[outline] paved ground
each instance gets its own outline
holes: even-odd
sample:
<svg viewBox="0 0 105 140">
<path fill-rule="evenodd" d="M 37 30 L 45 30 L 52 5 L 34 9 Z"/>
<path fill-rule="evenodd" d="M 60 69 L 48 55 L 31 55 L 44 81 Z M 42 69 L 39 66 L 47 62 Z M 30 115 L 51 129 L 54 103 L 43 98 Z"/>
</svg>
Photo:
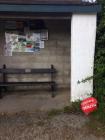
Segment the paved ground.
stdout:
<svg viewBox="0 0 105 140">
<path fill-rule="evenodd" d="M 97 137 L 87 128 L 86 124 L 87 124 L 89 120 L 90 119 L 82 114 L 70 114 L 60 113 L 59 115 L 49 116 L 48 113 L 51 109 L 59 109 L 70 104 L 69 99 L 69 90 L 64 90 L 57 92 L 57 94 L 55 98 L 51 98 L 51 92 L 37 92 L 36 94 L 33 92 L 16 92 L 13 94 L 4 96 L 4 97 L 0 102 L 0 140 L 105 140 L 105 138 L 101 137 Z"/>
<path fill-rule="evenodd" d="M 62 108 L 70 104 L 70 94 L 69 90 L 61 90 L 56 92 L 56 97 L 54 98 L 51 97 L 51 92 L 49 91 L 37 91 L 35 94 L 35 91 L 29 91 L 25 92 L 21 91 L 10 93 L 12 92 L 6 93 L 8 94 L 4 96 L 3 99 L 0 100 L 0 112 L 4 112 L 5 114 L 5 112 L 10 114 L 12 113 L 24 111 L 31 112 L 38 110 L 44 111 L 54 109 L 54 108 L 57 109 Z"/>
<path fill-rule="evenodd" d="M 0 116 L 0 140 L 105 140 L 105 138 L 99 137 L 97 137 L 91 133 L 85 125 L 89 121 L 88 118 L 80 114 L 62 114 L 55 116 L 51 117 L 48 117 L 47 113 L 39 111 L 36 112 L 30 114 L 28 113 L 22 113 L 9 116 L 5 116 L 5 115 Z"/>
</svg>

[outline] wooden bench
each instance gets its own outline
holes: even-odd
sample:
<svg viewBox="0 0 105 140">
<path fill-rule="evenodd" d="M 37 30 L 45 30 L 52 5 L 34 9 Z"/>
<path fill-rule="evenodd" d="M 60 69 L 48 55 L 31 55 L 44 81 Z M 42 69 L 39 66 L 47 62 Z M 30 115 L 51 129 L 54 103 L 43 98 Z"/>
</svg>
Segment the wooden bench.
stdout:
<svg viewBox="0 0 105 140">
<path fill-rule="evenodd" d="M 23 86 L 27 86 L 42 85 L 49 85 L 51 86 L 52 96 L 53 97 L 55 96 L 56 84 L 56 82 L 54 80 L 55 75 L 57 71 L 56 70 L 52 64 L 51 67 L 52 68 L 36 68 L 28 69 L 12 68 L 7 68 L 5 64 L 4 64 L 2 68 L 0 69 L 0 73 L 2 77 L 2 81 L 0 83 L 0 96 L 2 99 L 2 91 L 7 90 L 9 86 L 10 87 Z M 14 82 L 14 81 L 12 82 L 8 81 L 8 75 L 23 75 L 21 74 L 26 75 L 30 75 L 28 74 L 34 75 L 38 74 L 43 76 L 43 74 L 46 74 L 50 76 L 50 80 L 48 81 L 28 81 L 22 82 L 24 81 Z"/>
</svg>

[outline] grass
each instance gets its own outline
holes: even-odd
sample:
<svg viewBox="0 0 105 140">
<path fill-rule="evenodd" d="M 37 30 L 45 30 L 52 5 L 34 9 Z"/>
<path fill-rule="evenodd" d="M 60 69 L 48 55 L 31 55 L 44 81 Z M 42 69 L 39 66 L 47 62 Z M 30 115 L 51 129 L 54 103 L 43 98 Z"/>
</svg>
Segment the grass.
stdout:
<svg viewBox="0 0 105 140">
<path fill-rule="evenodd" d="M 89 130 L 93 133 L 98 136 L 98 135 L 101 136 L 105 136 L 105 103 L 99 103 L 99 107 L 98 107 L 97 111 L 93 112 L 90 116 L 89 114 L 89 119 L 90 121 L 86 124 Z"/>
<path fill-rule="evenodd" d="M 68 114 L 73 113 L 78 114 L 82 112 L 80 109 L 80 101 L 78 102 L 73 102 L 70 106 L 66 106 L 62 109 L 53 109 L 47 112 L 48 117 L 51 118 L 57 115 L 63 114 L 64 113 Z"/>
<path fill-rule="evenodd" d="M 82 102 L 78 101 L 76 102 L 71 102 L 73 103 L 69 106 L 64 107 L 63 112 L 66 113 L 74 113 L 79 114 L 77 113 L 82 113 L 81 109 L 80 108 L 80 103 Z"/>
<path fill-rule="evenodd" d="M 53 109 L 47 112 L 48 118 L 53 118 L 53 117 L 61 114 L 62 113 L 62 109 Z"/>
<path fill-rule="evenodd" d="M 86 124 L 86 127 L 89 131 L 89 133 L 93 133 L 94 135 L 101 136 L 105 136 L 105 103 L 100 103 L 98 109 L 94 112 L 92 113 L 88 116 L 89 120 Z M 72 105 L 68 106 L 66 106 L 62 109 L 54 109 L 48 112 L 47 113 L 48 117 L 51 118 L 55 117 L 56 116 L 62 114 L 66 114 L 64 113 L 69 114 L 73 114 L 71 113 L 76 114 L 77 114 L 77 115 L 82 113 L 81 109 L 80 108 L 80 101 L 76 102 L 73 102 Z"/>
</svg>

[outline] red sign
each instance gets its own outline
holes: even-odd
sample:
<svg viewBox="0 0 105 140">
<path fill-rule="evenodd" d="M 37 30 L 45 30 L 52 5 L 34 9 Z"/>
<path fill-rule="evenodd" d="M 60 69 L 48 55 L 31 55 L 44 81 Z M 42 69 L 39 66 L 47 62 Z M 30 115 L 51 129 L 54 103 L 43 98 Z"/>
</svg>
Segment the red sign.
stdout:
<svg viewBox="0 0 105 140">
<path fill-rule="evenodd" d="M 97 108 L 97 103 L 98 103 L 96 99 L 94 97 L 90 97 L 86 99 L 81 102 L 81 110 L 87 115 L 96 110 Z"/>
</svg>

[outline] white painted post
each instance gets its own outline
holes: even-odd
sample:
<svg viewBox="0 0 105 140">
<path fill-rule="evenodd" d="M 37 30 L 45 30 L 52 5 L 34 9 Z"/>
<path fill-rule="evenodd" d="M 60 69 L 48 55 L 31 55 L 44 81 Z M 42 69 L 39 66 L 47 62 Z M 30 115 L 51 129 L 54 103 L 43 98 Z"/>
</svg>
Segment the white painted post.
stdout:
<svg viewBox="0 0 105 140">
<path fill-rule="evenodd" d="M 78 81 L 80 81 L 89 77 L 93 75 L 94 61 L 95 44 L 96 32 L 96 22 L 97 18 L 96 14 L 74 14 L 72 15 L 71 24 L 71 101 L 75 101 L 79 99 L 81 100 L 87 98 L 85 97 L 89 97 L 93 92 L 93 80 L 91 80 L 87 82 L 78 84 Z"/>
</svg>

